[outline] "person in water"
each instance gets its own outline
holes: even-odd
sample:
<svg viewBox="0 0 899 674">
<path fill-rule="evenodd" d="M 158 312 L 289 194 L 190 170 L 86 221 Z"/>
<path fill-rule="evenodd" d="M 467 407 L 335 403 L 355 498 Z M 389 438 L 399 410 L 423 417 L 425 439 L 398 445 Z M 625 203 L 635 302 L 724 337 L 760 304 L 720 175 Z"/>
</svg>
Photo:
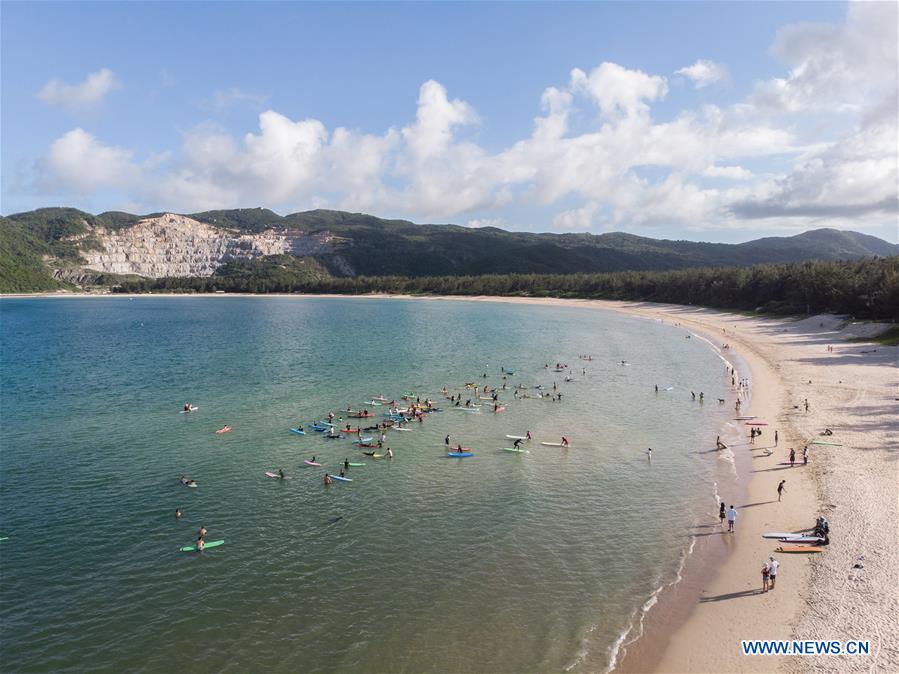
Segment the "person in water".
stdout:
<svg viewBox="0 0 899 674">
<path fill-rule="evenodd" d="M 184 405 L 184 411 L 191 411 L 192 407 L 192 405 L 188 402 L 187 401 Z"/>
<path fill-rule="evenodd" d="M 449 447 L 450 443 L 450 434 L 446 435 L 444 442 L 446 447 Z"/>
<path fill-rule="evenodd" d="M 180 508 L 176 508 L 175 513 L 175 517 L 176 519 L 180 519 L 182 516 L 182 512 Z"/>
<path fill-rule="evenodd" d="M 566 436 L 562 436 L 562 446 L 567 447 L 569 446 L 569 441 L 567 437 Z"/>
<path fill-rule="evenodd" d="M 206 527 L 201 525 L 200 529 L 198 531 L 198 538 L 202 540 L 203 539 L 204 539 L 207 534 L 208 533 Z"/>
<path fill-rule="evenodd" d="M 348 458 L 345 458 L 344 462 L 344 466 L 345 470 L 348 470 L 350 466 L 349 463 Z"/>
<path fill-rule="evenodd" d="M 462 453 L 463 449 L 462 450 L 461 444 L 458 444 L 456 450 L 458 453 Z"/>
<path fill-rule="evenodd" d="M 392 449 L 388 447 L 386 453 L 387 458 L 392 459 L 394 455 L 393 454 Z"/>
<path fill-rule="evenodd" d="M 278 471 L 279 479 L 283 479 L 282 480 L 285 478 L 285 475 L 282 469 L 279 468 Z"/>
<path fill-rule="evenodd" d="M 189 481 L 190 480 L 183 475 L 180 478 L 180 482 L 182 485 L 186 485 Z"/>
<path fill-rule="evenodd" d="M 311 459 L 312 464 L 313 463 L 316 463 L 316 457 L 314 454 Z"/>
<path fill-rule="evenodd" d="M 197 541 L 196 545 L 196 549 L 199 553 L 203 551 L 205 546 L 205 542 L 201 536 Z"/>
<path fill-rule="evenodd" d="M 343 469 L 341 469 L 340 472 L 340 476 L 341 478 L 345 477 L 345 473 Z"/>
<path fill-rule="evenodd" d="M 192 479 L 191 479 L 186 483 L 188 487 L 196 487 L 197 485 L 196 481 Z"/>
<path fill-rule="evenodd" d="M 324 477 L 324 485 L 328 485 L 332 484 L 332 479 L 330 475 L 331 474 L 326 473 Z"/>
<path fill-rule="evenodd" d="M 526 437 L 529 441 L 530 440 L 532 439 L 532 435 L 530 431 L 528 430 L 526 433 Z"/>
</svg>

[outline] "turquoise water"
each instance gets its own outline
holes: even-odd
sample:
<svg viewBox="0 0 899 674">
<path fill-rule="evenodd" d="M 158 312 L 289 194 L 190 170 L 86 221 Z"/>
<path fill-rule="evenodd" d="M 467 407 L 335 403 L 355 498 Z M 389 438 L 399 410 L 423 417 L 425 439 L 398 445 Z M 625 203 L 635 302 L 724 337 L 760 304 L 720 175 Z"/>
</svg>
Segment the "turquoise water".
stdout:
<svg viewBox="0 0 899 674">
<path fill-rule="evenodd" d="M 727 390 L 723 364 L 708 344 L 660 323 L 583 309 L 449 301 L 294 298 L 141 298 L 3 300 L 0 305 L 2 359 L 0 485 L 0 548 L 0 641 L 4 671 L 543 672 L 589 669 L 608 660 L 616 641 L 658 586 L 673 579 L 690 540 L 686 528 L 714 510 L 713 489 L 732 469 L 707 449 L 729 412 L 713 402 Z M 287 427 L 361 404 L 382 392 L 390 398 L 409 390 L 443 402 L 438 390 L 472 381 L 501 385 L 500 367 L 516 370 L 506 383 L 559 385 L 562 403 L 501 395 L 509 410 L 501 414 L 435 413 L 408 433 L 387 432 L 394 460 L 371 460 L 347 442 L 291 434 Z M 505 435 L 527 431 L 548 442 L 567 434 L 575 447 L 565 450 L 530 443 L 529 455 L 504 454 Z M 353 483 L 323 486 L 323 469 L 303 467 L 313 454 L 332 471 L 345 456 L 368 465 L 349 469 Z M 181 553 L 201 524 L 226 544 L 200 555 Z M 446 434 L 476 452 L 469 460 L 447 459 L 441 445 Z M 571 364 L 575 382 L 542 367 L 559 361 Z M 294 479 L 279 483 L 262 474 L 280 467 Z M 179 486 L 182 473 L 199 481 L 197 490 Z M 691 402 L 689 390 L 705 391 L 706 405 Z M 185 400 L 201 408 L 194 414 L 178 414 Z M 642 450 L 654 447 L 651 465 Z M 225 423 L 233 433 L 214 434 Z"/>
</svg>

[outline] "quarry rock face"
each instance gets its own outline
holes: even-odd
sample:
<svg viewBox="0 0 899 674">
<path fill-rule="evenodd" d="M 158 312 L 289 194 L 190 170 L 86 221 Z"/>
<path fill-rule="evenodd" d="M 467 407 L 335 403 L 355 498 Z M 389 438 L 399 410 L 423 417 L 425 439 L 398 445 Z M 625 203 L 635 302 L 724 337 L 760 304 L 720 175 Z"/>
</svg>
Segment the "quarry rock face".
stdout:
<svg viewBox="0 0 899 674">
<path fill-rule="evenodd" d="M 219 266 L 232 261 L 246 261 L 270 255 L 289 254 L 300 256 L 331 253 L 331 235 L 326 233 L 308 235 L 300 230 L 271 230 L 250 234 L 215 227 L 182 215 L 164 214 L 157 217 L 143 219 L 132 226 L 120 230 L 94 229 L 90 235 L 100 243 L 101 249 L 81 251 L 81 256 L 87 260 L 86 268 L 104 273 L 133 274 L 151 278 L 168 277 L 200 277 L 211 276 Z"/>
</svg>

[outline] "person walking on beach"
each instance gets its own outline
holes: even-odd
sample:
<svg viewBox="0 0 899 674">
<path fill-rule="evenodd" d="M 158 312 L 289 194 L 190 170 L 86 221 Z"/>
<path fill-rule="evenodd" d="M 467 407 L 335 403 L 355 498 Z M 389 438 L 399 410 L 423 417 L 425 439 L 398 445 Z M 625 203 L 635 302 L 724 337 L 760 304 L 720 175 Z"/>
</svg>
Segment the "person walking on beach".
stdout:
<svg viewBox="0 0 899 674">
<path fill-rule="evenodd" d="M 769 563 L 770 589 L 772 590 L 774 589 L 776 580 L 779 563 L 772 555 L 769 559 Z"/>
<path fill-rule="evenodd" d="M 803 452 L 803 464 L 806 465 L 808 464 L 809 455 L 809 451 L 808 446 L 805 446 Z"/>
<path fill-rule="evenodd" d="M 805 411 L 808 412 L 809 410 L 809 405 L 807 397 L 804 401 L 804 403 Z"/>
<path fill-rule="evenodd" d="M 762 591 L 766 593 L 769 589 L 770 567 L 767 561 L 763 563 L 763 566 L 761 571 L 762 577 L 762 585 L 763 583 Z"/>
<path fill-rule="evenodd" d="M 775 430 L 774 436 L 775 444 L 775 448 L 778 444 L 778 432 L 779 431 Z"/>
<path fill-rule="evenodd" d="M 782 495 L 785 491 L 785 479 L 779 483 L 779 484 L 777 488 L 778 498 L 778 502 L 782 501 L 781 500 Z"/>
<path fill-rule="evenodd" d="M 793 467 L 795 463 L 795 452 L 794 448 L 790 448 L 789 458 L 790 466 Z"/>
<path fill-rule="evenodd" d="M 735 521 L 737 517 L 737 512 L 735 509 L 733 504 L 731 504 L 727 512 L 728 532 L 733 533 L 734 531 Z"/>
<path fill-rule="evenodd" d="M 724 502 L 720 502 L 719 517 L 720 526 L 723 526 L 726 516 L 726 507 Z"/>
</svg>

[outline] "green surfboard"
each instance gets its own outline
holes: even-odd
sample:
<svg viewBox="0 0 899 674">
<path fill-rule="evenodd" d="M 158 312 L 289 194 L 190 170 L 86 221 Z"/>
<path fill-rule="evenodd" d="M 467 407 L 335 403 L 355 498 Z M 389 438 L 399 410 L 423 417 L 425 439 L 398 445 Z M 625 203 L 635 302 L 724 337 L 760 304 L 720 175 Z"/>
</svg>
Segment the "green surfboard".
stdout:
<svg viewBox="0 0 899 674">
<path fill-rule="evenodd" d="M 224 544 L 225 540 L 218 540 L 216 541 L 207 542 L 204 547 L 204 551 L 207 549 L 220 546 L 220 545 Z M 196 544 L 191 546 L 184 546 L 180 548 L 180 551 L 189 552 L 193 551 L 197 551 Z"/>
</svg>

